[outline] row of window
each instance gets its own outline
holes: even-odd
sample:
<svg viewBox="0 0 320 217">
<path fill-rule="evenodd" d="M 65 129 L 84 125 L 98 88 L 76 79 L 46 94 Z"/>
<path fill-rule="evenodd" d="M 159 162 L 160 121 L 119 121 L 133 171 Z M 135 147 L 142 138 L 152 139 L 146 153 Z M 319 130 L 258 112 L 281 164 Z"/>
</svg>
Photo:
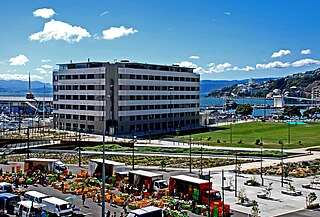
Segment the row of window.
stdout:
<svg viewBox="0 0 320 217">
<path fill-rule="evenodd" d="M 140 124 L 134 124 L 130 125 L 130 128 L 129 133 L 138 133 L 143 132 L 146 134 L 148 134 L 150 130 L 151 131 L 158 130 L 158 131 L 163 130 L 174 129 L 178 129 L 182 128 L 186 126 L 199 124 L 199 120 L 197 119 L 192 119 L 190 120 L 183 120 L 168 122 L 163 122 Z M 59 128 L 62 129 L 78 131 L 78 130 L 91 131 L 93 132 L 95 129 L 94 125 L 87 124 L 87 129 L 85 124 L 81 124 L 73 123 L 71 126 L 71 123 L 67 123 L 59 122 Z M 119 132 L 123 132 L 124 128 L 122 125 L 119 130 L 121 131 Z"/>
<path fill-rule="evenodd" d="M 74 75 L 54 75 L 54 81 L 63 80 L 70 80 L 83 79 L 81 80 L 90 79 L 103 79 L 105 76 L 105 74 L 76 74 Z"/>
<path fill-rule="evenodd" d="M 134 121 L 147 120 L 154 121 L 158 119 L 174 118 L 193 117 L 200 114 L 198 113 L 200 112 L 188 112 L 184 113 L 173 113 L 175 114 L 169 113 L 165 114 L 145 115 L 141 115 L 125 117 L 129 120 L 126 121 Z M 68 114 L 54 114 L 54 118 L 67 119 L 79 120 L 98 121 L 102 121 L 102 117 L 98 116 L 75 115 Z M 123 117 L 119 116 L 119 121 L 123 121 Z"/>
<path fill-rule="evenodd" d="M 104 96 L 102 95 L 54 95 L 54 101 L 56 101 L 60 99 L 61 100 L 83 100 L 96 101 L 100 101 L 104 99 Z"/>
<path fill-rule="evenodd" d="M 125 106 L 121 106 L 119 107 L 119 111 L 132 111 L 141 110 L 168 109 L 191 108 L 195 108 L 199 107 L 199 103 L 191 103 L 189 104 L 173 104 L 153 105 L 139 105 Z M 75 110 L 94 111 L 103 111 L 103 106 L 83 105 L 79 105 L 61 104 L 54 104 L 54 109 L 57 110 L 62 109 Z"/>
<path fill-rule="evenodd" d="M 145 80 L 155 80 L 160 81 L 158 80 L 167 81 L 174 81 L 191 82 L 199 82 L 200 79 L 198 78 L 182 77 L 164 76 L 145 75 L 127 74 L 119 74 L 119 78 L 122 79 L 128 79 Z"/>
<path fill-rule="evenodd" d="M 54 85 L 53 89 L 55 90 L 53 91 L 66 90 L 103 90 L 105 89 L 105 85 Z"/>
<path fill-rule="evenodd" d="M 119 96 L 119 100 L 122 101 L 126 101 L 145 100 L 171 100 L 178 100 L 195 99 L 199 99 L 199 95 L 168 95 L 155 95 L 157 96 L 150 95 L 152 96 L 146 95 L 134 95 L 132 96 Z M 54 95 L 54 101 L 61 100 L 83 100 L 96 101 L 100 101 L 104 99 L 104 96 L 98 95 Z"/>
<path fill-rule="evenodd" d="M 166 86 L 150 86 L 132 85 L 120 85 L 119 88 L 119 90 L 134 90 L 153 91 L 199 91 L 199 87 L 192 87 L 178 86 L 174 87 Z M 105 89 L 105 85 L 54 85 L 53 89 L 55 90 L 53 91 L 66 90 L 103 90 Z"/>
<path fill-rule="evenodd" d="M 192 104 L 172 104 L 154 105 L 139 105 L 125 106 L 121 106 L 119 107 L 119 111 L 128 111 L 143 110 L 166 109 L 170 109 L 170 108 L 174 109 L 185 108 L 195 108 L 199 107 L 199 104 L 195 103 L 190 103 Z"/>
<path fill-rule="evenodd" d="M 119 90 L 136 90 L 153 91 L 189 91 L 199 91 L 199 87 L 192 87 L 178 86 L 174 87 L 166 86 L 150 86 L 132 85 L 120 85 L 119 88 Z"/>
</svg>

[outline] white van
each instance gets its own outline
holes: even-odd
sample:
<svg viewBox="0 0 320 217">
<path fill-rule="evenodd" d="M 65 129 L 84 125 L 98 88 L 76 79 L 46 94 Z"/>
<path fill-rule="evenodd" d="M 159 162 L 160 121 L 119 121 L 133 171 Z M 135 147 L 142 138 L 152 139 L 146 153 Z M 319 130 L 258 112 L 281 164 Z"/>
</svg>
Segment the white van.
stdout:
<svg viewBox="0 0 320 217">
<path fill-rule="evenodd" d="M 55 197 L 50 197 L 42 200 L 42 204 L 45 205 L 43 208 L 47 213 L 60 217 L 64 217 L 71 216 L 73 211 L 70 203 L 68 202 Z"/>
<path fill-rule="evenodd" d="M 25 193 L 24 196 L 24 200 L 27 200 L 35 202 L 41 204 L 43 199 L 46 198 L 47 198 L 50 196 L 37 191 L 29 191 Z"/>
<path fill-rule="evenodd" d="M 36 203 L 32 201 L 22 201 L 18 202 L 16 207 L 14 209 L 14 213 L 16 216 L 23 217 L 36 216 L 38 213 L 40 216 L 41 210 L 42 207 L 43 209 L 43 205 Z"/>
<path fill-rule="evenodd" d="M 5 182 L 0 182 L 0 193 L 11 193 L 13 192 L 13 188 L 12 184 Z"/>
</svg>

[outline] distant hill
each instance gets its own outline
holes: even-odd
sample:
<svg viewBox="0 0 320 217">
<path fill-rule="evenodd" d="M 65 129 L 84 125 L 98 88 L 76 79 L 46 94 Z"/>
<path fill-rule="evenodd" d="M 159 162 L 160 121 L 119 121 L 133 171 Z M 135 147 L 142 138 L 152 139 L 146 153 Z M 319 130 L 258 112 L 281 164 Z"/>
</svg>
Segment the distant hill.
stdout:
<svg viewBox="0 0 320 217">
<path fill-rule="evenodd" d="M 249 80 L 250 79 L 245 79 L 243 80 L 201 80 L 200 83 L 200 94 L 203 95 L 207 95 L 213 91 L 222 89 L 222 88 L 240 84 L 247 84 Z M 271 80 L 276 79 L 274 78 L 258 78 L 253 80 L 256 81 L 254 82 L 260 83 Z"/>
<path fill-rule="evenodd" d="M 0 80 L 0 95 L 24 95 L 27 91 L 28 93 L 28 87 L 29 83 L 28 81 L 14 80 Z M 36 94 L 36 93 L 43 94 L 44 92 L 44 85 L 45 87 L 45 93 L 48 94 L 52 94 L 53 89 L 52 84 L 48 83 L 44 83 L 39 81 L 31 81 L 31 88 L 32 92 Z"/>
<path fill-rule="evenodd" d="M 220 89 L 214 90 L 207 95 L 213 97 L 263 97 L 272 98 L 273 95 L 278 95 L 280 94 L 289 96 L 300 97 L 310 97 L 310 91 L 307 90 L 313 82 L 318 81 L 320 82 L 320 68 L 314 70 L 305 72 L 303 73 L 299 73 L 284 77 L 275 79 L 271 79 L 263 81 L 259 81 L 259 79 L 254 79 L 254 83 L 250 84 L 244 83 L 242 85 L 238 85 L 242 83 L 235 84 L 231 84 Z"/>
</svg>

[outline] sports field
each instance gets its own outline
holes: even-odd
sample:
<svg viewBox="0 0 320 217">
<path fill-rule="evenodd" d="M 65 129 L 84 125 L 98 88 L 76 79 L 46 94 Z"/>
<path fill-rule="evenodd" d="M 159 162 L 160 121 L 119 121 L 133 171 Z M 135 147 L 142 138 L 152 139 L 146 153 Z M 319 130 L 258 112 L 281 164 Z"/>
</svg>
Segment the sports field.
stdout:
<svg viewBox="0 0 320 217">
<path fill-rule="evenodd" d="M 260 140 L 265 148 L 282 148 L 278 141 L 282 140 L 285 148 L 301 148 L 311 146 L 320 146 L 320 122 L 312 122 L 305 124 L 301 124 L 297 125 L 293 124 L 288 125 L 288 124 L 280 122 L 252 122 L 248 123 L 236 124 L 212 128 L 210 132 L 200 133 L 191 135 L 193 142 L 200 142 L 207 145 L 220 146 L 245 147 L 260 147 L 256 143 Z M 186 141 L 190 140 L 188 135 L 187 135 L 179 137 Z M 230 141 L 232 137 L 232 144 Z"/>
</svg>

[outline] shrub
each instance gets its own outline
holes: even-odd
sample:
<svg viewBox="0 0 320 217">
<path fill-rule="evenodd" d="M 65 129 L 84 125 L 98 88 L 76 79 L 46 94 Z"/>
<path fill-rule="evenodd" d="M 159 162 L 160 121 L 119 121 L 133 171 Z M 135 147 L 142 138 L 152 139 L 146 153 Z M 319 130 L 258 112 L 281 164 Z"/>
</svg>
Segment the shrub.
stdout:
<svg viewBox="0 0 320 217">
<path fill-rule="evenodd" d="M 260 139 L 257 139 L 255 143 L 256 145 L 260 145 Z"/>
</svg>

